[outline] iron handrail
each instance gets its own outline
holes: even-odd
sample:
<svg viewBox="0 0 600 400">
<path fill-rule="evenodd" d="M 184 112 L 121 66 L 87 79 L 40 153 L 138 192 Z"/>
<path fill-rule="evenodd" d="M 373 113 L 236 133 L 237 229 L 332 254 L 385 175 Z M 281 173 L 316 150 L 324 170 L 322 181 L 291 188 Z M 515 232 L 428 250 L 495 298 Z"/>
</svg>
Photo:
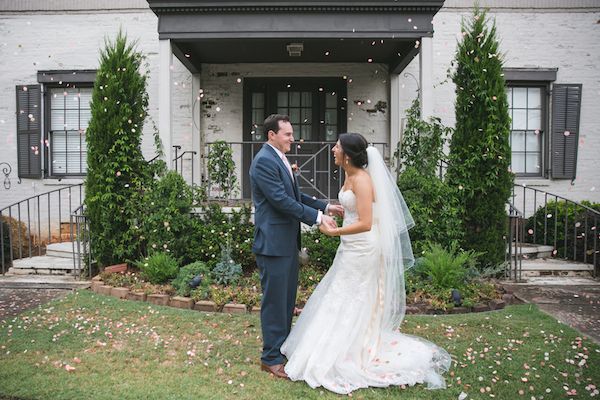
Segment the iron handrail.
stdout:
<svg viewBox="0 0 600 400">
<path fill-rule="evenodd" d="M 6 273 L 6 264 L 11 265 L 16 258 L 20 258 L 29 257 L 34 256 L 36 246 L 38 256 L 42 256 L 42 249 L 44 245 L 42 233 L 42 220 L 47 227 L 47 242 L 45 246 L 53 242 L 52 230 L 53 214 L 58 221 L 58 243 L 62 242 L 62 232 L 61 228 L 63 212 L 63 193 L 67 191 L 68 199 L 68 214 L 73 208 L 73 190 L 79 190 L 79 204 L 83 203 L 83 183 L 66 186 L 26 198 L 0 209 L 0 217 L 7 216 L 9 221 L 16 220 L 16 241 L 13 235 L 10 223 L 6 223 L 8 231 L 7 244 L 5 239 L 4 222 L 0 223 L 0 262 L 2 275 Z M 53 193 L 58 195 L 58 208 L 52 206 Z M 14 253 L 13 248 L 17 244 L 18 254 Z M 68 239 L 73 240 L 72 231 Z M 15 209 L 15 214 L 13 219 L 13 209 Z M 8 250 L 4 249 L 8 243 Z M 26 246 L 25 253 L 22 249 Z M 45 213 L 41 214 L 43 208 Z M 44 203 L 41 200 L 45 197 Z M 32 220 L 34 225 L 32 230 Z"/>
</svg>

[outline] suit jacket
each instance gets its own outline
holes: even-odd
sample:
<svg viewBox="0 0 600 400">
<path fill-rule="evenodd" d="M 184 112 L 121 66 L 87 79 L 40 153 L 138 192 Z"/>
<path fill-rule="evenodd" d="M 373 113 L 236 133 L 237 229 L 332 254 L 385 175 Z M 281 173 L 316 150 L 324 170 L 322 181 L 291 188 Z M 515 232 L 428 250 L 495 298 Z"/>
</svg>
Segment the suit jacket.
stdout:
<svg viewBox="0 0 600 400">
<path fill-rule="evenodd" d="M 300 192 L 297 180 L 291 177 L 284 162 L 270 145 L 265 143 L 252 162 L 249 173 L 255 210 L 255 226 L 253 252 L 257 254 L 271 256 L 292 256 L 300 247 L 300 221 L 312 226 L 316 221 L 319 209 L 324 211 L 327 204 L 323 201 L 314 199 Z"/>
</svg>

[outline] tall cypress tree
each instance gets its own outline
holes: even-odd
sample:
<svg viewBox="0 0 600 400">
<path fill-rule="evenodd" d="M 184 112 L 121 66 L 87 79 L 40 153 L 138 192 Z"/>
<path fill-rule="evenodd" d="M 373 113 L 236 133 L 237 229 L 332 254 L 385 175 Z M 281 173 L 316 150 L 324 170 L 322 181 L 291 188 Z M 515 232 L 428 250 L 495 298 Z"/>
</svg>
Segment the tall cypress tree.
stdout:
<svg viewBox="0 0 600 400">
<path fill-rule="evenodd" d="M 490 25 L 485 12 L 476 7 L 468 22 L 462 21 L 462 40 L 458 45 L 455 58 L 456 69 L 451 78 L 456 86 L 456 125 L 450 143 L 449 166 L 447 172 L 448 183 L 458 188 L 463 210 L 462 214 L 465 231 L 464 247 L 484 253 L 483 265 L 496 265 L 504 261 L 506 225 L 507 219 L 505 205 L 509 198 L 513 182 L 513 175 L 509 170 L 511 153 L 509 144 L 510 120 L 502 68 L 503 62 L 496 36 L 495 22 Z"/>
<path fill-rule="evenodd" d="M 114 43 L 107 39 L 105 46 L 100 55 L 100 66 L 93 89 L 91 107 L 91 119 L 86 134 L 88 150 L 87 155 L 88 170 L 85 183 L 86 195 L 86 214 L 90 220 L 91 246 L 92 254 L 101 267 L 118 262 L 135 259 L 138 255 L 139 239 L 136 232 L 140 210 L 142 189 L 152 177 L 150 169 L 142 154 L 141 147 L 142 127 L 147 114 L 148 98 L 146 90 L 146 75 L 139 71 L 144 59 L 143 55 L 135 50 L 135 44 L 128 44 L 126 36 L 120 31 Z"/>
</svg>

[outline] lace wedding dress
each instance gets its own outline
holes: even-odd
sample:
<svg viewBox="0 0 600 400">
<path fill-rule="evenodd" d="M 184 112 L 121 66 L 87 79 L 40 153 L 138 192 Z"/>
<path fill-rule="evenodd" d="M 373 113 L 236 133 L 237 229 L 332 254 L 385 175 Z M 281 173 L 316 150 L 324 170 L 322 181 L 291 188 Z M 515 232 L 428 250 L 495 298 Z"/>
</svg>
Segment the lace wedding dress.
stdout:
<svg viewBox="0 0 600 400">
<path fill-rule="evenodd" d="M 281 350 L 288 359 L 285 370 L 291 380 L 304 380 L 313 388 L 321 386 L 333 392 L 346 394 L 360 388 L 426 383 L 429 389 L 445 388 L 445 381 L 441 374 L 448 370 L 451 360 L 446 351 L 423 339 L 386 328 L 383 303 L 385 284 L 385 268 L 377 226 L 378 221 L 375 213 L 373 228 L 368 232 L 343 236 L 332 265 L 311 296 Z M 340 191 L 339 199 L 345 210 L 343 225 L 351 224 L 357 220 L 356 199 L 353 191 Z M 404 284 L 402 271 L 401 298 L 402 318 L 404 314 Z"/>
</svg>

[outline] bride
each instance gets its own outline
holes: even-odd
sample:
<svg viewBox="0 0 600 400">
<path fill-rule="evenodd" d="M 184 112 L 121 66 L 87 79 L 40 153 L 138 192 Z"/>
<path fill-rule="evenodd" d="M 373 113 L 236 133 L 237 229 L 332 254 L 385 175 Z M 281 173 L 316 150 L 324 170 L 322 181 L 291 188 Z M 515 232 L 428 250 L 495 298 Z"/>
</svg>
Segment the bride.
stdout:
<svg viewBox="0 0 600 400">
<path fill-rule="evenodd" d="M 441 375 L 449 369 L 451 359 L 446 351 L 423 339 L 398 332 L 398 328 L 404 317 L 405 305 L 404 270 L 414 262 L 408 231 L 415 224 L 402 197 L 378 150 L 370 146 L 362 135 L 354 133 L 341 134 L 333 150 L 335 164 L 344 168 L 346 179 L 338 197 L 345 211 L 342 227 L 332 229 L 321 223 L 320 228 L 325 235 L 341 237 L 341 242 L 332 265 L 311 296 L 281 350 L 288 360 L 284 370 L 291 380 L 305 380 L 313 389 L 320 386 L 340 394 L 346 394 L 361 388 L 426 383 L 429 389 L 445 388 L 445 381 Z"/>
</svg>

